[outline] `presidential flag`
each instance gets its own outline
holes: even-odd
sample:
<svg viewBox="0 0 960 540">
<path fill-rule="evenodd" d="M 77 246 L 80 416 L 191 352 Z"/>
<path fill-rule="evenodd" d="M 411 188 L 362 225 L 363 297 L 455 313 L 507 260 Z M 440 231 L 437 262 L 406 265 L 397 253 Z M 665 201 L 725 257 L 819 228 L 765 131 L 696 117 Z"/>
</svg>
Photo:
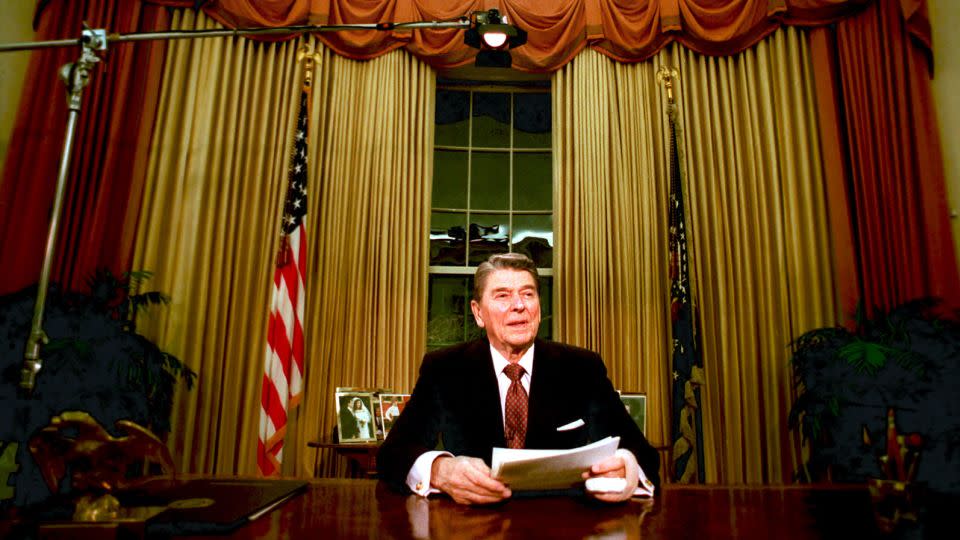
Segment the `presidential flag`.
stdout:
<svg viewBox="0 0 960 540">
<path fill-rule="evenodd" d="M 288 413 L 298 403 L 302 389 L 304 361 L 304 337 L 303 332 L 307 246 L 305 230 L 305 217 L 307 206 L 307 145 L 309 86 L 308 81 L 301 92 L 297 124 L 288 179 L 282 224 L 281 245 L 277 256 L 270 309 L 262 386 L 258 449 L 258 464 L 261 475 L 267 476 L 280 474 Z"/>
<path fill-rule="evenodd" d="M 668 105 L 670 158 L 669 233 L 673 350 L 672 433 L 673 444 L 671 469 L 674 481 L 684 483 L 703 482 L 704 464 L 702 418 L 700 387 L 703 382 L 703 365 L 698 346 L 696 313 L 690 293 L 684 206 L 676 106 L 672 102 Z"/>
</svg>

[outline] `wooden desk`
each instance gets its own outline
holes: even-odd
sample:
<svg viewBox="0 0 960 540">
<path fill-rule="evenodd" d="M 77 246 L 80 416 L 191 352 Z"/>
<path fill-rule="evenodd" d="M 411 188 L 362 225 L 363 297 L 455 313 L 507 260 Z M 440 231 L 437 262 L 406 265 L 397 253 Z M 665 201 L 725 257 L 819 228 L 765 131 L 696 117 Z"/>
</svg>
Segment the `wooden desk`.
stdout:
<svg viewBox="0 0 960 540">
<path fill-rule="evenodd" d="M 493 507 L 464 507 L 445 497 L 425 499 L 397 494 L 374 480 L 324 479 L 313 481 L 308 491 L 228 536 L 236 539 L 325 538 L 351 539 L 388 538 L 569 538 L 750 538 L 804 539 L 823 538 L 877 538 L 879 534 L 874 523 L 867 489 L 858 487 L 698 487 L 667 485 L 655 500 L 634 500 L 618 505 L 606 505 L 571 497 L 517 498 Z"/>
</svg>

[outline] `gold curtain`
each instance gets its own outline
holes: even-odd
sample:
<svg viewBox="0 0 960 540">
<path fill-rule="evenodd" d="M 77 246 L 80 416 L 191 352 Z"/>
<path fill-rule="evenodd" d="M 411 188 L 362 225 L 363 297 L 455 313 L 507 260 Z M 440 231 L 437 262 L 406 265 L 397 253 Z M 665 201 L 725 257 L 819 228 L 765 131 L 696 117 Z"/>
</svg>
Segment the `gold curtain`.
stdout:
<svg viewBox="0 0 960 540">
<path fill-rule="evenodd" d="M 689 242 L 693 289 L 699 307 L 705 382 L 702 396 L 706 479 L 718 483 L 788 483 L 800 462 L 798 435 L 788 429 L 787 415 L 794 398 L 788 345 L 802 333 L 815 327 L 835 324 L 835 300 L 825 191 L 811 66 L 804 30 L 782 28 L 752 48 L 729 58 L 706 57 L 674 46 L 669 60 L 680 69 L 679 97 L 684 133 Z"/>
<path fill-rule="evenodd" d="M 138 319 L 139 330 L 200 373 L 196 389 L 176 393 L 170 445 L 185 472 L 254 474 L 268 304 L 301 77 L 295 51 L 309 37 L 281 43 L 260 43 L 243 39 L 211 39 L 171 42 L 146 182 L 134 267 L 155 271 L 151 287 L 171 294 L 173 304 Z M 304 393 L 286 440 L 284 473 L 312 473 L 314 454 L 306 449 L 307 441 L 330 433 L 335 422 L 333 391 L 334 386 L 381 386 L 409 390 L 425 343 L 427 228 L 435 77 L 421 62 L 400 51 L 363 64 L 338 57 L 318 44 L 320 58 L 315 66 L 309 136 L 307 305 Z M 174 29 L 215 28 L 218 24 L 187 9 L 173 13 Z"/>
<path fill-rule="evenodd" d="M 654 446 L 663 447 L 670 443 L 669 375 L 670 343 L 667 201 L 669 182 L 663 110 L 655 81 L 656 61 L 622 65 L 588 48 L 555 74 L 552 81 L 553 97 L 555 251 L 554 274 L 556 339 L 595 350 L 603 356 L 612 382 L 622 391 L 647 393 L 647 437 Z"/>
<path fill-rule="evenodd" d="M 670 444 L 670 383 L 671 363 L 667 231 L 667 134 L 664 106 L 654 73 L 663 64 L 680 70 L 679 94 L 692 290 L 700 315 L 701 351 L 707 379 L 702 394 L 706 478 L 713 483 L 784 483 L 799 463 L 798 442 L 787 426 L 787 414 L 794 395 L 789 363 L 789 342 L 808 329 L 834 323 L 832 268 L 810 64 L 802 31 L 786 27 L 739 55 L 725 58 L 706 57 L 674 45 L 648 62 L 632 65 L 617 64 L 587 50 L 554 76 L 555 196 L 557 257 L 555 271 L 558 338 L 596 349 L 604 355 L 616 386 L 648 393 L 648 437 L 656 447 Z"/>
<path fill-rule="evenodd" d="M 435 113 L 436 78 L 432 69 L 405 51 L 396 51 L 367 62 L 358 62 L 327 53 L 330 60 L 326 122 L 327 144 L 316 160 L 320 202 L 311 246 L 312 262 L 306 330 L 308 351 L 305 391 L 297 433 L 298 449 L 304 449 L 307 441 L 330 436 L 336 423 L 333 389 L 337 386 L 385 388 L 406 393 L 411 392 L 426 344 L 428 258 L 429 254 L 430 184 L 433 171 L 433 129 Z M 329 476 L 338 462 L 330 451 L 320 457 L 320 473 Z M 298 473 L 313 472 L 315 456 L 311 450 L 298 459 Z"/>
</svg>

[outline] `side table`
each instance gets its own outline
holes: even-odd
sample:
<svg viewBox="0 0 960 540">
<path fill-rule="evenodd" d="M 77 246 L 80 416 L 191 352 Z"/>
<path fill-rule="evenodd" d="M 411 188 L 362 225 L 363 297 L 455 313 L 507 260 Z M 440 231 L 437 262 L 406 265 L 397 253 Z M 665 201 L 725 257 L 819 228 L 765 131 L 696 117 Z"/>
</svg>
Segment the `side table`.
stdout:
<svg viewBox="0 0 960 540">
<path fill-rule="evenodd" d="M 347 458 L 351 477 L 370 478 L 376 478 L 376 456 L 381 442 L 370 442 L 344 443 L 328 441 L 308 441 L 307 446 L 316 449 L 316 454 L 314 470 L 316 471 L 321 449 L 328 448 L 332 449 L 339 455 Z"/>
</svg>

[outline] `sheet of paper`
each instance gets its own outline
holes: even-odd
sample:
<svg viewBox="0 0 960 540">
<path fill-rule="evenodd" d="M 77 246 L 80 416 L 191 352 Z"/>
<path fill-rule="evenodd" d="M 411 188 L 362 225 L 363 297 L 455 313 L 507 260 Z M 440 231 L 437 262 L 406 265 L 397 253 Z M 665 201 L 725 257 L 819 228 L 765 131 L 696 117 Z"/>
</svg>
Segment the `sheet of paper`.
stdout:
<svg viewBox="0 0 960 540">
<path fill-rule="evenodd" d="M 582 473 L 595 463 L 613 455 L 618 447 L 620 437 L 608 437 L 591 444 L 568 450 L 538 450 L 494 448 L 492 456 L 492 472 L 494 477 L 508 485 L 514 491 L 564 489 L 581 486 L 583 482 Z"/>
</svg>

